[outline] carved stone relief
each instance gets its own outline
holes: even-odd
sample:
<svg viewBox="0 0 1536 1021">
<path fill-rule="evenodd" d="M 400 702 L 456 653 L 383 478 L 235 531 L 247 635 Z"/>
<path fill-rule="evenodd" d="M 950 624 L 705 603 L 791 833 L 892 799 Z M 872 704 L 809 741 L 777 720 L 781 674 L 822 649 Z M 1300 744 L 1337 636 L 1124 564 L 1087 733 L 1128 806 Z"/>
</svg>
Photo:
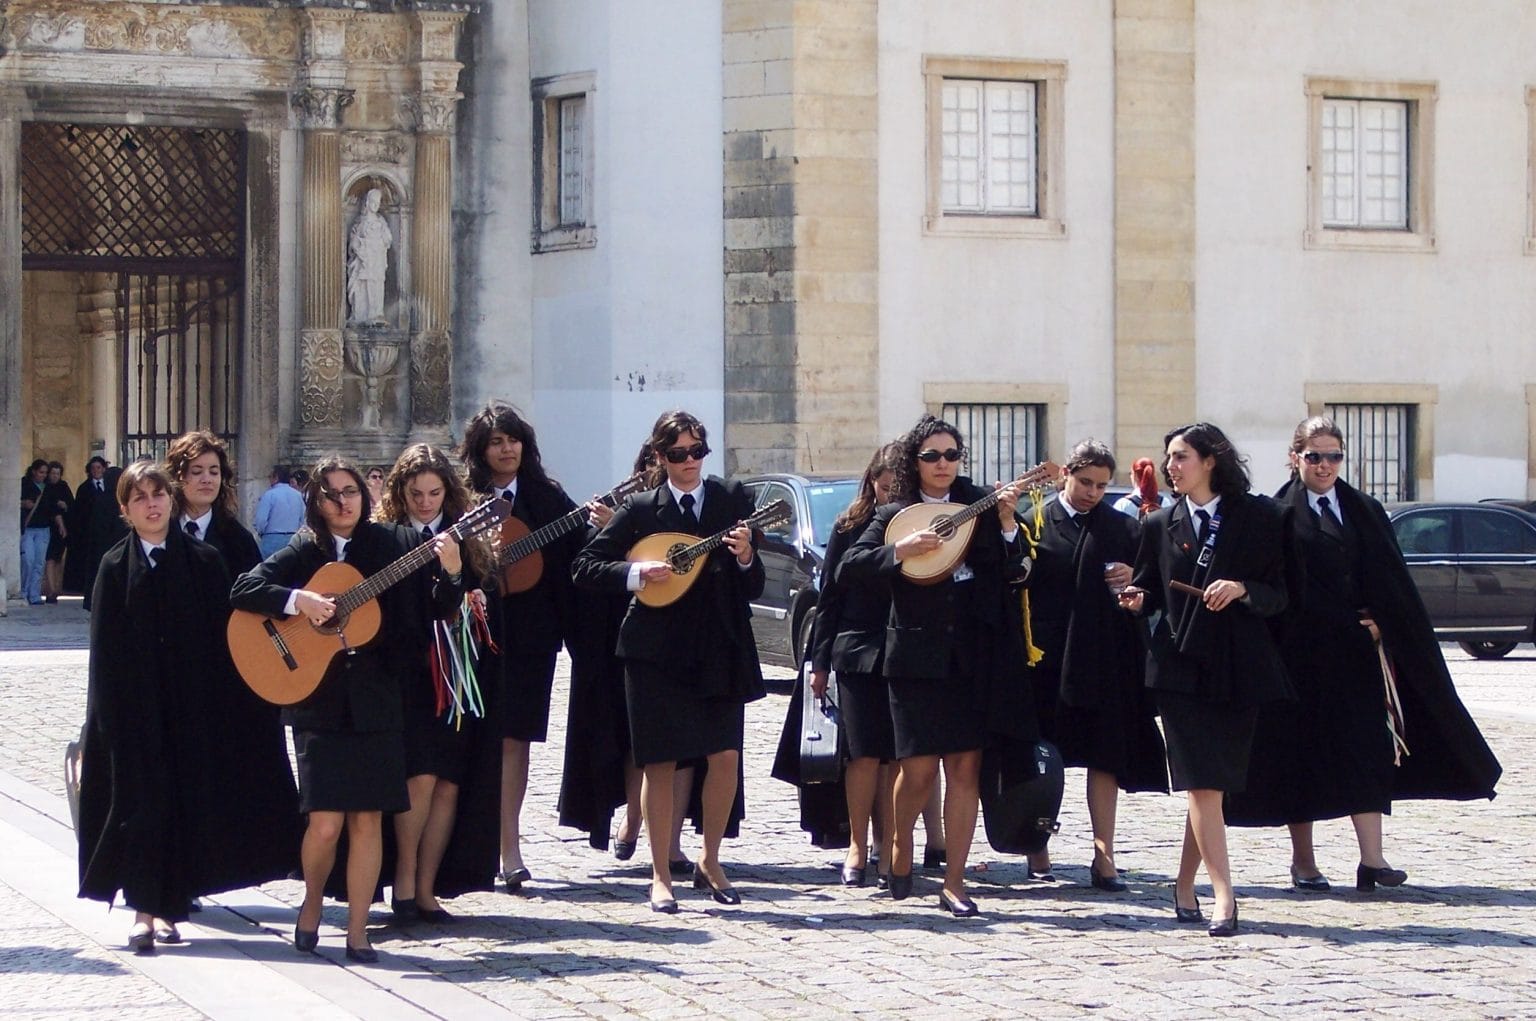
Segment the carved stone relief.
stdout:
<svg viewBox="0 0 1536 1021">
<path fill-rule="evenodd" d="M 359 164 L 401 164 L 408 148 L 406 140 L 396 134 L 349 132 L 342 136 L 342 159 L 344 163 Z"/>
<path fill-rule="evenodd" d="M 80 0 L 24 0 L 11 4 L 3 38 L 5 48 L 57 51 L 87 50 L 197 57 L 295 59 L 299 51 L 299 29 L 295 11 L 240 7 L 179 6 L 126 3 L 91 3 Z"/>
<path fill-rule="evenodd" d="M 343 54 L 347 59 L 364 62 L 399 63 L 407 60 L 409 43 L 408 26 L 399 18 L 386 15 L 358 15 L 348 23 Z"/>
<path fill-rule="evenodd" d="M 342 331 L 333 329 L 302 330 L 301 337 L 301 423 L 307 426 L 340 426 L 342 422 L 342 392 L 341 379 L 343 363 Z"/>
<path fill-rule="evenodd" d="M 353 103 L 355 95 L 353 90 L 347 89 L 311 87 L 301 88 L 293 94 L 292 103 L 295 109 L 299 111 L 302 124 L 306 129 L 333 129 L 339 126 L 341 110 Z"/>
<path fill-rule="evenodd" d="M 433 133 L 448 133 L 454 130 L 457 101 L 463 98 L 460 92 L 446 93 L 432 93 L 408 94 L 400 98 L 403 120 L 420 132 Z"/>
</svg>

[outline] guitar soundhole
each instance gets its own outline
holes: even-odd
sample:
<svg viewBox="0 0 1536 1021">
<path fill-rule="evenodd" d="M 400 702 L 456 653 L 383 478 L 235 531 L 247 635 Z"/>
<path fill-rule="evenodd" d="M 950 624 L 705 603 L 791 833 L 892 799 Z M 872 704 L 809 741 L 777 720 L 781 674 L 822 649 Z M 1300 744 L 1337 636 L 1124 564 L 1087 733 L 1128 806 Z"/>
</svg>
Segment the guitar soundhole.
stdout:
<svg viewBox="0 0 1536 1021">
<path fill-rule="evenodd" d="M 941 539 L 948 541 L 954 537 L 956 530 L 955 526 L 951 517 L 946 515 L 936 518 L 932 523 L 931 528 Z"/>
<path fill-rule="evenodd" d="M 665 558 L 674 573 L 679 574 L 686 573 L 692 562 L 685 562 L 680 555 L 688 548 L 688 544 L 678 543 L 669 548 Z"/>
<path fill-rule="evenodd" d="M 312 628 L 322 634 L 334 636 L 339 635 L 343 632 L 349 619 L 349 614 L 338 612 L 324 623 L 319 625 L 311 624 Z M 337 595 L 327 592 L 326 597 L 335 599 Z"/>
</svg>

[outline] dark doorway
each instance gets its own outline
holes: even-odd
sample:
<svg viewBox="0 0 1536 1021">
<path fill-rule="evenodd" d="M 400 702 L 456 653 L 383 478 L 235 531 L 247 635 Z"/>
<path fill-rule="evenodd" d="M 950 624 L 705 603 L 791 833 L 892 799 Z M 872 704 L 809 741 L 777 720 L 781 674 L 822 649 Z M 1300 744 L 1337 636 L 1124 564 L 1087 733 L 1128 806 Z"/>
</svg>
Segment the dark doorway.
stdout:
<svg viewBox="0 0 1536 1021">
<path fill-rule="evenodd" d="M 116 380 L 97 379 L 95 399 L 115 406 L 115 460 L 121 464 L 146 455 L 159 460 L 171 438 L 190 429 L 206 428 L 233 444 L 240 432 L 239 378 L 243 354 L 243 295 L 245 232 L 245 138 L 243 132 L 213 129 L 26 122 L 21 130 L 23 270 L 79 274 L 81 295 L 111 295 L 111 328 L 116 344 Z"/>
</svg>

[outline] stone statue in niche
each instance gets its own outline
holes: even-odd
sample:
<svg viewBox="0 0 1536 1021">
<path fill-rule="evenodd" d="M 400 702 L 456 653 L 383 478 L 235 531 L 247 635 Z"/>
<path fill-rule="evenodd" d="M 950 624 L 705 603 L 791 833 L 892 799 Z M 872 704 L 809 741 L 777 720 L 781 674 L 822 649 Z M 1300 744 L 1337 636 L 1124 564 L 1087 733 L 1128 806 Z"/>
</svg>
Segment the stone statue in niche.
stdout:
<svg viewBox="0 0 1536 1021">
<path fill-rule="evenodd" d="M 348 323 L 360 325 L 385 325 L 385 292 L 389 250 L 394 240 L 390 227 L 379 211 L 383 196 L 380 188 L 372 188 L 366 194 L 362 206 L 349 231 L 346 271 L 346 286 L 349 309 Z"/>
</svg>

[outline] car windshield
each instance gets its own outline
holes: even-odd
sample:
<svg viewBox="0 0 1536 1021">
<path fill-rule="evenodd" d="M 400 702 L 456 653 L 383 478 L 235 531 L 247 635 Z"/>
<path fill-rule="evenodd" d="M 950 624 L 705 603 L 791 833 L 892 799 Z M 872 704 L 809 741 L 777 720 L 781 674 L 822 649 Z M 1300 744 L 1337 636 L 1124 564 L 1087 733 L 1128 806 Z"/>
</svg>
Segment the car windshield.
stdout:
<svg viewBox="0 0 1536 1021">
<path fill-rule="evenodd" d="M 819 547 L 825 547 L 832 532 L 836 518 L 856 497 L 858 489 L 858 480 L 849 480 L 811 484 L 805 488 L 810 512 L 813 544 Z"/>
</svg>

